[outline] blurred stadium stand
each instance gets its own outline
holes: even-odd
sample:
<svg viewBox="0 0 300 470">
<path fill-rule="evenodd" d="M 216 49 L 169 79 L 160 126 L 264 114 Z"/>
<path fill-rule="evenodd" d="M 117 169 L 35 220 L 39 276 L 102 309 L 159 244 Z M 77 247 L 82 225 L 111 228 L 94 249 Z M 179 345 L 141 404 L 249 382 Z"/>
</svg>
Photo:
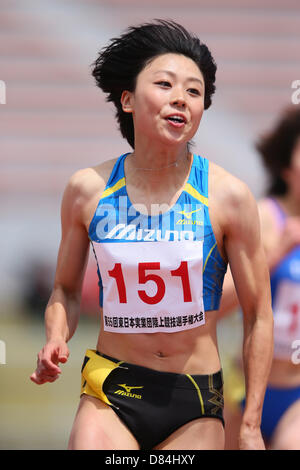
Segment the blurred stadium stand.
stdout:
<svg viewBox="0 0 300 470">
<path fill-rule="evenodd" d="M 36 273 L 49 265 L 49 286 L 53 275 L 60 235 L 60 200 L 68 179 L 75 170 L 115 157 L 128 150 L 128 144 L 122 140 L 114 121 L 114 110 L 94 84 L 89 68 L 102 46 L 128 26 L 157 18 L 171 18 L 195 33 L 209 46 L 218 66 L 217 89 L 212 108 L 205 114 L 195 141 L 195 149 L 246 181 L 257 197 L 263 192 L 264 174 L 253 146 L 256 137 L 273 123 L 281 109 L 291 104 L 292 82 L 300 77 L 300 0 L 154 0 L 147 2 L 140 0 L 0 0 L 0 79 L 5 82 L 7 91 L 6 104 L 0 106 L 0 198 L 1 264 L 0 287 L 1 293 L 0 338 L 8 343 L 7 366 L 0 365 L 1 384 L 5 382 L 0 398 L 6 394 L 6 405 L 0 406 L 1 421 L 6 423 L 6 432 L 0 431 L 0 447 L 5 448 L 65 447 L 78 396 L 77 371 L 84 350 L 74 348 L 74 371 L 71 364 L 54 393 L 54 387 L 44 385 L 43 394 L 50 431 L 47 439 L 27 431 L 27 440 L 21 436 L 10 417 L 16 411 L 30 429 L 36 429 L 35 403 L 39 403 L 41 391 L 28 382 L 23 392 L 26 411 L 17 401 L 19 362 L 15 344 L 19 341 L 28 353 L 31 362 L 26 363 L 26 380 L 34 366 L 36 354 L 43 344 L 43 330 L 38 322 L 34 328 L 26 316 L 20 321 L 26 338 L 16 330 L 12 318 L 22 312 L 20 301 L 28 292 L 28 280 L 33 279 L 32 269 L 36 266 Z M 90 282 L 94 275 L 88 270 L 84 294 L 86 313 L 94 313 L 91 298 L 95 294 Z M 87 324 L 83 334 L 84 340 L 94 334 L 93 325 Z M 56 420 L 62 413 L 67 417 L 59 432 Z M 10 363 L 16 374 L 5 379 Z M 55 395 L 62 397 L 57 409 L 53 403 Z M 76 388 L 67 389 L 68 382 Z M 47 285 L 41 290 L 47 295 Z M 94 346 L 87 340 L 86 347 Z M 40 305 L 47 300 L 43 297 Z"/>
</svg>

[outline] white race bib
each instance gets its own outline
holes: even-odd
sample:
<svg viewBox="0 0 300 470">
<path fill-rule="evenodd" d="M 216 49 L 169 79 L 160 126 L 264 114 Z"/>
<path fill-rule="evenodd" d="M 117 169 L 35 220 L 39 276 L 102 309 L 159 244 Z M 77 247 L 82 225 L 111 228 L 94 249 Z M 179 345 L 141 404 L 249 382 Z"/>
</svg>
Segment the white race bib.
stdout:
<svg viewBox="0 0 300 470">
<path fill-rule="evenodd" d="M 203 241 L 166 241 L 146 242 L 93 243 L 98 262 L 103 286 L 103 314 L 104 330 L 119 333 L 136 333 L 177 332 L 197 327 L 205 323 L 205 315 L 203 301 Z"/>
<path fill-rule="evenodd" d="M 274 304 L 274 353 L 275 357 L 285 359 L 290 359 L 293 352 L 292 345 L 293 341 L 300 338 L 300 288 L 298 283 L 286 280 L 281 282 L 278 288 Z"/>
</svg>

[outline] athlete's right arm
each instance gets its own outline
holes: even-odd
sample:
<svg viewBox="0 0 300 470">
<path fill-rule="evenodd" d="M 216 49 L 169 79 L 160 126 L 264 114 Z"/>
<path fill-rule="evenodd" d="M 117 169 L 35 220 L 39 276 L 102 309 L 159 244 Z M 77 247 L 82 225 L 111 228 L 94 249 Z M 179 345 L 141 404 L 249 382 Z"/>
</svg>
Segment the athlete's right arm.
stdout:
<svg viewBox="0 0 300 470">
<path fill-rule="evenodd" d="M 89 199 L 89 192 L 86 188 L 88 181 L 88 170 L 81 170 L 72 176 L 64 192 L 61 209 L 61 219 L 62 233 L 58 256 L 54 285 L 45 313 L 46 344 L 38 354 L 37 367 L 35 371 L 30 377 L 33 382 L 40 384 L 47 382 L 52 382 L 58 378 L 61 371 L 59 364 L 67 361 L 69 353 L 67 342 L 73 335 L 77 327 L 80 311 L 80 302 L 82 285 L 89 252 L 89 240 L 84 220 Z"/>
</svg>

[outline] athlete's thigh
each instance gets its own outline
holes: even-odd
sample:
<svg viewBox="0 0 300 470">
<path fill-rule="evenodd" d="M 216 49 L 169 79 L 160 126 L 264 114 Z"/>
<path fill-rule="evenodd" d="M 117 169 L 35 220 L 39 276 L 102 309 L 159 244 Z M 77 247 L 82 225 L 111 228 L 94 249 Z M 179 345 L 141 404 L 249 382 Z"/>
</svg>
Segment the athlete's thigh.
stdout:
<svg viewBox="0 0 300 470">
<path fill-rule="evenodd" d="M 300 398 L 289 407 L 281 418 L 278 424 L 277 424 L 271 444 L 271 448 L 277 450 L 300 450 Z"/>
<path fill-rule="evenodd" d="M 121 421 L 114 411 L 100 400 L 91 396 L 83 395 L 81 398 L 70 436 L 68 449 L 73 450 L 138 450 L 139 446 L 136 440 L 125 425 Z"/>
<path fill-rule="evenodd" d="M 219 419 L 211 418 L 200 418 L 189 422 L 184 425 L 171 434 L 168 438 L 154 448 L 156 449 L 161 450 L 214 450 L 223 450 L 225 445 L 225 436 L 223 424 Z"/>
</svg>

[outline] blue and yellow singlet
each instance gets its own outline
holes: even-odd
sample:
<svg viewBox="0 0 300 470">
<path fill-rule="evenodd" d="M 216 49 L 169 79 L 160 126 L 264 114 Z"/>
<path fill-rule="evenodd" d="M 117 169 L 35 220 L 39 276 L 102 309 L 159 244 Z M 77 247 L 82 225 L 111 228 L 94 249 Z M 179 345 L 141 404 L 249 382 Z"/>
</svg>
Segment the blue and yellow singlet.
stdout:
<svg viewBox="0 0 300 470">
<path fill-rule="evenodd" d="M 270 275 L 272 298 L 272 305 L 274 316 L 274 357 L 276 358 L 290 361 L 293 353 L 293 349 L 299 348 L 300 330 L 300 247 L 298 244 L 288 253 L 283 258 L 273 270 Z M 287 221 L 287 216 L 276 199 L 269 198 L 268 201 L 277 223 L 279 231 L 282 231 Z"/>
<path fill-rule="evenodd" d="M 100 297 L 100 304 L 103 308 L 103 320 L 104 330 L 119 333 L 134 333 L 177 332 L 197 327 L 205 323 L 205 311 L 218 310 L 221 297 L 223 281 L 227 266 L 219 252 L 209 217 L 208 184 L 209 163 L 207 159 L 194 155 L 188 180 L 176 203 L 166 211 L 156 211 L 159 215 L 147 215 L 145 209 L 137 205 L 133 206 L 127 194 L 124 166 L 127 153 L 118 158 L 114 166 L 89 227 L 89 236 L 96 259 L 99 279 Z"/>
</svg>

